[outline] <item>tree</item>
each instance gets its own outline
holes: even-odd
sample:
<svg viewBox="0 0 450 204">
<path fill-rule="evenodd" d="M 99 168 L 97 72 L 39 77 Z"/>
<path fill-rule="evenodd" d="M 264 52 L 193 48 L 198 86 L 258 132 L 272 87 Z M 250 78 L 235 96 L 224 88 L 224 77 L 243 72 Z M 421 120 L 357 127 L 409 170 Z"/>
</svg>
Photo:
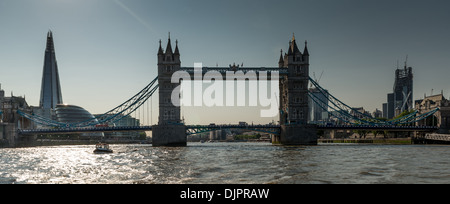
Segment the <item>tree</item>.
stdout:
<svg viewBox="0 0 450 204">
<path fill-rule="evenodd" d="M 415 112 L 415 110 L 406 110 L 404 111 L 400 114 L 391 120 L 391 121 L 402 118 Z M 400 136 L 403 135 L 409 136 L 410 134 L 410 132 L 395 132 L 395 133 L 394 137 L 397 138 L 400 134 Z M 408 123 L 404 124 L 398 124 L 401 126 L 413 126 L 416 124 L 412 123 Z"/>
<path fill-rule="evenodd" d="M 404 111 L 400 114 L 391 120 L 391 121 L 404 117 L 413 113 L 414 112 L 416 111 L 414 110 L 406 110 Z M 412 123 L 408 124 L 399 124 L 405 126 L 415 125 Z"/>
<path fill-rule="evenodd" d="M 375 137 L 379 134 L 383 135 L 383 138 L 387 138 L 387 136 L 389 133 L 389 131 L 385 130 L 379 130 L 375 131 L 372 131 L 373 135 L 374 133 L 374 137 Z M 379 117 L 375 119 L 378 119 L 376 120 L 383 121 L 387 121 L 388 119 L 383 117 Z"/>
</svg>

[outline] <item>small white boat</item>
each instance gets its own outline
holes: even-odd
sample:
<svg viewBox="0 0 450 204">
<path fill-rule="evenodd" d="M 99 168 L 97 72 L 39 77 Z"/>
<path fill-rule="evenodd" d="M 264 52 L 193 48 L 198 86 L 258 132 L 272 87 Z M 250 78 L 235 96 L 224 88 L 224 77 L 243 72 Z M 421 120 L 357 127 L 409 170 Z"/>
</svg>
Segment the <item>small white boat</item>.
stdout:
<svg viewBox="0 0 450 204">
<path fill-rule="evenodd" d="M 103 143 L 98 143 L 100 144 L 96 144 L 96 150 L 95 148 L 94 153 L 113 153 L 113 149 L 112 151 L 109 147 L 109 144 Z"/>
</svg>

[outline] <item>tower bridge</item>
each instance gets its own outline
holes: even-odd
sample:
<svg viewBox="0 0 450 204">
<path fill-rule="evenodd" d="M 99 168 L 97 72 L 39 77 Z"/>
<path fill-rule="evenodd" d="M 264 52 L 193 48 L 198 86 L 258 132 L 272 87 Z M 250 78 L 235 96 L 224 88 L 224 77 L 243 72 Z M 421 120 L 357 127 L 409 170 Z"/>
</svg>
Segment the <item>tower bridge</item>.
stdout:
<svg viewBox="0 0 450 204">
<path fill-rule="evenodd" d="M 289 42 L 288 52 L 283 54 L 282 50 L 279 60 L 279 67 L 259 68 L 250 68 L 242 69 L 235 65 L 228 68 L 202 68 L 201 71 L 194 68 L 181 67 L 180 54 L 177 41 L 173 52 L 170 35 L 168 41 L 165 51 L 162 49 L 161 40 L 158 52 L 158 72 L 159 94 L 159 124 L 153 127 L 153 146 L 185 146 L 187 141 L 186 136 L 186 126 L 181 124 L 180 111 L 180 107 L 173 104 L 171 99 L 174 89 L 180 85 L 180 81 L 172 82 L 172 76 L 179 71 L 184 71 L 188 74 L 190 79 L 196 80 L 203 79 L 202 75 L 210 71 L 215 71 L 221 73 L 232 73 L 241 72 L 246 74 L 252 72 L 258 76 L 261 71 L 272 74 L 275 73 L 279 77 L 280 105 L 280 133 L 274 141 L 287 145 L 306 145 L 317 144 L 316 126 L 307 123 L 308 119 L 308 93 L 309 71 L 309 54 L 306 41 L 303 53 L 299 50 L 295 37 Z M 257 76 L 254 80 L 259 80 Z M 198 79 L 196 75 L 200 76 Z"/>
<path fill-rule="evenodd" d="M 74 134 L 94 132 L 118 132 L 141 131 L 152 131 L 154 126 L 121 126 L 119 127 L 88 127 L 80 128 L 82 127 L 64 128 L 52 128 L 30 129 L 19 129 L 18 133 L 22 135 L 49 134 Z M 226 124 L 221 125 L 186 125 L 185 134 L 188 135 L 193 135 L 217 130 L 234 129 L 240 129 L 264 133 L 268 133 L 276 136 L 280 136 L 280 125 L 248 125 Z M 394 132 L 398 131 L 405 132 L 431 132 L 439 130 L 437 126 L 384 126 L 362 125 L 354 126 L 356 125 L 317 125 L 317 130 L 364 130 L 369 131 L 386 130 Z M 446 138 L 450 138 L 450 136 L 445 135 Z"/>
<path fill-rule="evenodd" d="M 308 91 L 309 84 L 315 86 L 317 90 L 323 93 L 327 91 L 309 77 L 309 53 L 306 41 L 302 53 L 299 49 L 295 37 L 290 40 L 287 52 L 281 52 L 277 67 L 240 67 L 235 65 L 228 67 L 181 67 L 180 53 L 177 41 L 173 52 L 170 35 L 165 49 L 163 49 L 160 40 L 158 52 L 158 76 L 143 89 L 128 100 L 115 108 L 90 120 L 73 123 L 62 123 L 40 115 L 22 110 L 16 112 L 22 116 L 41 125 L 55 128 L 43 129 L 21 129 L 16 132 L 21 135 L 91 132 L 126 131 L 152 131 L 152 140 L 153 146 L 186 146 L 187 140 L 187 135 L 220 129 L 231 129 L 236 128 L 267 132 L 274 135 L 273 142 L 285 145 L 312 145 L 317 144 L 317 130 L 342 129 L 384 130 L 401 131 L 435 131 L 438 127 L 432 126 L 419 126 L 411 125 L 436 113 L 438 108 L 425 113 L 414 112 L 401 118 L 389 121 L 382 121 L 353 109 L 329 93 L 329 104 Z M 172 81 L 172 76 L 178 72 L 184 72 L 186 77 L 191 80 L 201 80 L 207 73 L 213 71 L 221 74 L 222 80 L 231 80 L 224 77 L 228 75 L 242 74 L 245 80 L 260 80 L 263 76 L 268 80 L 277 77 L 280 95 L 277 96 L 279 103 L 279 125 L 185 125 L 181 119 L 181 113 L 180 106 L 175 105 L 172 100 L 173 91 L 183 82 L 179 81 Z M 98 127 L 95 125 L 118 121 L 134 112 L 155 93 L 159 88 L 159 116 L 157 125 L 149 126 L 105 127 Z M 309 98 L 330 114 L 342 121 L 345 125 L 317 125 L 308 123 Z"/>
</svg>

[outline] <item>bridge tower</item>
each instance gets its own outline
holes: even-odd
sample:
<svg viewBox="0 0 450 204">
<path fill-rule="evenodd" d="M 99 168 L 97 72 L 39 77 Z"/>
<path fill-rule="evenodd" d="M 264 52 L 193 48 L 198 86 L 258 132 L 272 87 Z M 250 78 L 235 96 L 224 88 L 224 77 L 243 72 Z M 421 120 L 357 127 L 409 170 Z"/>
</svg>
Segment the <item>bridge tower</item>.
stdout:
<svg viewBox="0 0 450 204">
<path fill-rule="evenodd" d="M 175 51 L 172 50 L 171 39 L 170 40 L 170 33 L 165 53 L 161 46 L 161 40 L 160 42 L 158 54 L 158 72 L 159 94 L 159 114 L 158 125 L 153 126 L 152 135 L 152 142 L 153 146 L 186 146 L 187 141 L 185 125 L 181 123 L 180 114 L 180 107 L 173 105 L 171 98 L 172 90 L 180 84 L 175 83 L 171 83 L 171 78 L 174 72 L 179 71 L 181 64 L 180 55 L 178 47 L 178 40 L 176 43 Z"/>
<path fill-rule="evenodd" d="M 309 108 L 308 99 L 309 67 L 309 52 L 307 46 L 307 42 L 305 42 L 304 50 L 302 54 L 298 47 L 294 35 L 292 39 L 289 43 L 288 52 L 283 55 L 282 51 L 279 62 L 279 68 L 288 68 L 288 74 L 283 76 L 279 81 L 280 97 L 280 117 L 281 133 L 276 142 L 287 145 L 312 145 L 317 144 L 317 135 L 316 126 L 307 124 L 309 115 L 308 112 Z"/>
</svg>

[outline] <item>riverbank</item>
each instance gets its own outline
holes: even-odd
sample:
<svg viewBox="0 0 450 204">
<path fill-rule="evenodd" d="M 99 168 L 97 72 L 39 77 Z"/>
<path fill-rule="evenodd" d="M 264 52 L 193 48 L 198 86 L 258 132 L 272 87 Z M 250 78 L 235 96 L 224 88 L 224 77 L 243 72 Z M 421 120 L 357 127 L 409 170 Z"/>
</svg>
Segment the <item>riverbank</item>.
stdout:
<svg viewBox="0 0 450 204">
<path fill-rule="evenodd" d="M 348 138 L 346 139 L 320 139 L 319 138 L 318 143 L 353 143 L 372 144 L 391 144 L 406 145 L 413 144 L 411 138 L 393 138 L 383 139 L 379 138 L 373 139 L 375 138 L 361 139 Z"/>
</svg>

